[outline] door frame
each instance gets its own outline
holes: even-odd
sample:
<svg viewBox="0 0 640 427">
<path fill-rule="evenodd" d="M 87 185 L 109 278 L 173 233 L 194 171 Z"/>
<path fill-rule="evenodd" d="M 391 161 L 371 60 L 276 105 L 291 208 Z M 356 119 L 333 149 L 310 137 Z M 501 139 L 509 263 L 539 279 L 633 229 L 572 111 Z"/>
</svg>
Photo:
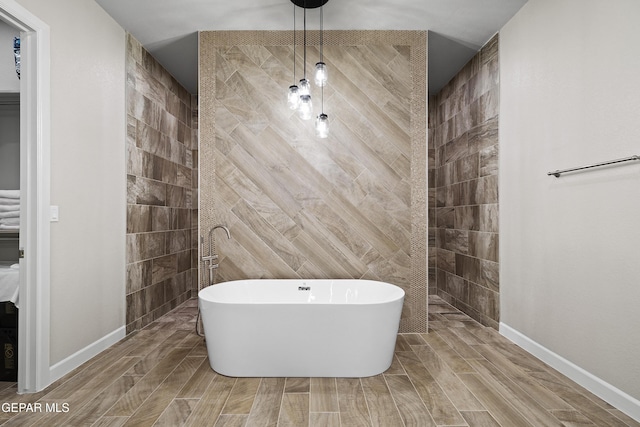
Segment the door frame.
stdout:
<svg viewBox="0 0 640 427">
<path fill-rule="evenodd" d="M 0 0 L 0 19 L 21 31 L 20 129 L 20 185 L 21 189 L 20 238 L 20 248 L 24 250 L 24 256 L 20 261 L 18 356 L 18 393 L 31 393 L 39 391 L 49 385 L 50 374 L 50 173 L 50 27 L 13 0 Z"/>
</svg>

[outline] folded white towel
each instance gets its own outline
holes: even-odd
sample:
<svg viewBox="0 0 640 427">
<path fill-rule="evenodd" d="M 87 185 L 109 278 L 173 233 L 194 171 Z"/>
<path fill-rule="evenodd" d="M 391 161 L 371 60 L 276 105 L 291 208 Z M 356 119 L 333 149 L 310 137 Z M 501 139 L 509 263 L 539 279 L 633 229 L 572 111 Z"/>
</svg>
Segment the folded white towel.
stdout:
<svg viewBox="0 0 640 427">
<path fill-rule="evenodd" d="M 0 197 L 0 206 L 14 205 L 19 204 L 19 199 L 10 198 L 6 198 Z"/>
<path fill-rule="evenodd" d="M 20 229 L 20 225 L 8 225 L 0 223 L 0 230 L 18 230 Z"/>
<path fill-rule="evenodd" d="M 0 224 L 7 225 L 19 225 L 20 223 L 20 218 L 18 217 L 14 217 L 16 218 L 0 218 Z"/>
<path fill-rule="evenodd" d="M 19 199 L 20 197 L 20 190 L 0 190 L 0 197 L 4 198 L 15 199 Z"/>
<path fill-rule="evenodd" d="M 18 209 L 17 211 L 1 212 L 0 213 L 0 219 L 9 218 L 19 218 L 20 215 L 20 211 Z"/>
<path fill-rule="evenodd" d="M 9 267 L 12 269 L 19 269 L 20 267 L 20 265 L 16 263 L 17 264 L 13 264 Z"/>
<path fill-rule="evenodd" d="M 20 205 L 18 204 L 14 204 L 12 205 L 0 205 L 0 212 L 19 211 L 20 209 Z"/>
</svg>

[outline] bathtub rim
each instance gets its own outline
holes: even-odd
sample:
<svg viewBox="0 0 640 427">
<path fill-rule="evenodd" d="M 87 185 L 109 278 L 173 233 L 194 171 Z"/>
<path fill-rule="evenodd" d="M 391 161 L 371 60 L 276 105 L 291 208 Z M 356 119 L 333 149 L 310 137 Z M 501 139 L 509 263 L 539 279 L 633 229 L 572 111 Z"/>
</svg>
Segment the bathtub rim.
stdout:
<svg viewBox="0 0 640 427">
<path fill-rule="evenodd" d="M 318 306 L 329 305 L 359 306 L 376 305 L 386 304 L 402 300 L 406 297 L 406 291 L 401 287 L 391 283 L 378 280 L 364 279 L 271 279 L 238 279 L 219 283 L 208 286 L 202 289 L 198 293 L 198 299 L 199 303 L 234 305 L 244 304 L 251 305 L 294 305 L 296 304 Z M 214 292 L 211 288 L 219 286 L 224 286 L 227 288 L 240 283 L 249 282 L 266 282 L 264 281 L 276 282 L 277 285 L 293 282 L 299 282 L 304 285 L 308 282 L 318 281 L 359 282 L 370 282 L 387 287 L 392 287 L 396 294 L 391 298 L 362 302 L 304 302 L 291 300 L 291 301 L 280 300 L 276 301 L 258 301 L 236 300 L 225 301 L 218 299 L 208 298 L 208 294 Z"/>
</svg>

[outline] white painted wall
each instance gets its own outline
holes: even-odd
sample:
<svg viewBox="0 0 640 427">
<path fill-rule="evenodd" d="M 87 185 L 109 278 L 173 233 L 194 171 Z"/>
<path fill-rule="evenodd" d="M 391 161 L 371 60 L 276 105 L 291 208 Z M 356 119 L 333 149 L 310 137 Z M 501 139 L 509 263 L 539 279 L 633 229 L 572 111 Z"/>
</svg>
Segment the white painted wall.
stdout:
<svg viewBox="0 0 640 427">
<path fill-rule="evenodd" d="M 51 27 L 51 203 L 59 206 L 60 221 L 51 225 L 51 306 L 50 363 L 55 365 L 123 327 L 125 323 L 125 217 L 126 209 L 125 134 L 126 130 L 125 99 L 125 32 L 96 2 L 83 0 L 18 0 L 17 2 Z"/>
<path fill-rule="evenodd" d="M 500 250 L 501 326 L 511 329 L 596 377 L 632 399 L 640 399 L 640 162 L 564 175 L 560 178 L 546 176 L 548 171 L 585 165 L 640 154 L 640 33 L 638 29 L 640 2 L 636 0 L 530 0 L 500 32 L 501 95 L 500 120 Z"/>
<path fill-rule="evenodd" d="M 13 43 L 14 37 L 19 37 L 20 35 L 18 30 L 0 20 L 0 92 L 20 92 L 20 83 L 15 71 L 15 62 L 13 50 Z"/>
</svg>

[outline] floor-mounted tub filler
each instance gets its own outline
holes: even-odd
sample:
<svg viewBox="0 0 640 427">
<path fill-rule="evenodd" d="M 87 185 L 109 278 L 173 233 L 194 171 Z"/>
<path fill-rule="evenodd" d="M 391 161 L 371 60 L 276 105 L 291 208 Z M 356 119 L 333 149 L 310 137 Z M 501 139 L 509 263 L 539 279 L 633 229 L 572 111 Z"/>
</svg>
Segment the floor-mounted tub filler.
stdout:
<svg viewBox="0 0 640 427">
<path fill-rule="evenodd" d="M 366 377 L 383 373 L 392 362 L 404 296 L 403 289 L 388 283 L 366 280 L 323 280 L 319 279 L 305 280 L 296 279 L 276 280 L 261 279 L 225 282 L 205 288 L 199 292 L 199 307 L 201 312 L 209 359 L 212 369 L 221 374 L 234 377 Z"/>
</svg>

